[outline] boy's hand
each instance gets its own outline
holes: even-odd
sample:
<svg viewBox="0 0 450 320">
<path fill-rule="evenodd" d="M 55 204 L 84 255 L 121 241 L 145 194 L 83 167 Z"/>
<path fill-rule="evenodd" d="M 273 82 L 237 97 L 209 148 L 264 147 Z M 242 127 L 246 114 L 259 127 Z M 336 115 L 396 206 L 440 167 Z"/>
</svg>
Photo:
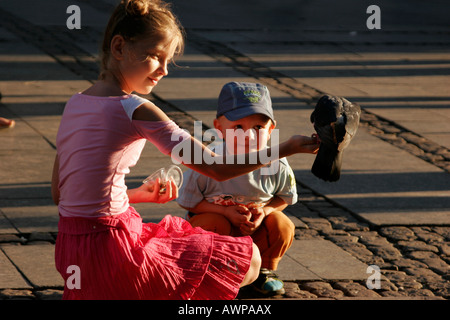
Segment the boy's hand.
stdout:
<svg viewBox="0 0 450 320">
<path fill-rule="evenodd" d="M 225 208 L 225 215 L 228 220 L 235 226 L 238 227 L 243 223 L 244 223 L 250 220 L 251 216 L 250 210 L 244 206 L 240 205 L 232 205 L 234 206 L 229 206 Z"/>
<path fill-rule="evenodd" d="M 266 215 L 263 208 L 261 207 L 255 207 L 250 209 L 251 217 L 251 219 L 241 224 L 240 229 L 241 233 L 245 236 L 248 235 L 252 235 L 260 226 L 262 222 Z"/>
</svg>

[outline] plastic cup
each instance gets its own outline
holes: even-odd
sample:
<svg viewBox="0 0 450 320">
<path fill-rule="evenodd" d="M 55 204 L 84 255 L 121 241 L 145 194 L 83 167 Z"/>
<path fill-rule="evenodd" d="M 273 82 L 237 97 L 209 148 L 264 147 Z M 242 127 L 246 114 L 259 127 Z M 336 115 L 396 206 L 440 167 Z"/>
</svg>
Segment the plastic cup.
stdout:
<svg viewBox="0 0 450 320">
<path fill-rule="evenodd" d="M 160 185 L 160 193 L 164 193 L 166 190 L 166 186 L 167 182 L 172 179 L 179 189 L 182 185 L 183 181 L 183 175 L 182 171 L 179 167 L 175 165 L 171 165 L 170 167 L 166 168 L 160 168 L 145 179 L 144 178 L 143 183 L 150 186 L 150 191 L 152 191 L 157 179 L 159 179 Z"/>
</svg>

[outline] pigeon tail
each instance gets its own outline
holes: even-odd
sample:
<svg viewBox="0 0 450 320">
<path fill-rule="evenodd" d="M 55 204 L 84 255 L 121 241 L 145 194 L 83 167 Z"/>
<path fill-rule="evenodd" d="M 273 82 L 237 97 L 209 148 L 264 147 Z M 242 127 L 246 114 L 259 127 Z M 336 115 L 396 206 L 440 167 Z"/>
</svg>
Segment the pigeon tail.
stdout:
<svg viewBox="0 0 450 320">
<path fill-rule="evenodd" d="M 343 152 L 339 152 L 338 150 L 329 148 L 325 145 L 321 144 L 318 152 L 312 167 L 311 172 L 317 177 L 325 181 L 334 182 L 340 179 L 340 175 L 342 162 L 342 158 Z"/>
</svg>

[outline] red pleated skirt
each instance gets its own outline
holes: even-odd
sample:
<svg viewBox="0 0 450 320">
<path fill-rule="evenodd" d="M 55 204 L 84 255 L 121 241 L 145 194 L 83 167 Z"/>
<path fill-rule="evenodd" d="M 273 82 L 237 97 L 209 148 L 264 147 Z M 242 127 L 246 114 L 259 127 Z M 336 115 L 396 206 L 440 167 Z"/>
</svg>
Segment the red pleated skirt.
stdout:
<svg viewBox="0 0 450 320">
<path fill-rule="evenodd" d="M 223 236 L 198 228 L 194 228 L 182 218 L 167 216 L 158 224 L 144 223 L 132 206 L 127 211 L 117 216 L 96 218 L 69 218 L 60 216 L 55 252 L 56 268 L 63 277 L 65 284 L 63 299 L 87 299 L 91 300 L 156 299 L 186 299 L 209 300 L 234 299 L 238 293 L 240 284 L 249 268 L 252 254 L 252 241 L 250 237 L 235 237 Z"/>
</svg>

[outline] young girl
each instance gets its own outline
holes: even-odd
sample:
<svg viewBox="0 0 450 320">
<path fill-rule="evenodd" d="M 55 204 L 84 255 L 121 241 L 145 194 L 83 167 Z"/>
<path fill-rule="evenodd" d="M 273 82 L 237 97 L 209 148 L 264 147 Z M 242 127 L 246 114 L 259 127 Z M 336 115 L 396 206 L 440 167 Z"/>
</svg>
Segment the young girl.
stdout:
<svg viewBox="0 0 450 320">
<path fill-rule="evenodd" d="M 194 151 L 201 150 L 211 157 L 217 156 L 182 130 L 151 102 L 131 93 L 148 94 L 168 72 L 167 67 L 174 56 L 182 51 L 183 43 L 182 28 L 166 4 L 158 0 L 122 0 L 113 13 L 106 28 L 102 49 L 102 70 L 99 81 L 83 92 L 74 95 L 66 105 L 57 137 L 57 151 L 52 180 L 52 195 L 60 214 L 59 229 L 55 252 L 56 267 L 65 281 L 64 299 L 234 299 L 240 287 L 257 279 L 260 264 L 259 252 L 250 237 L 235 238 L 204 231 L 200 228 L 193 228 L 182 218 L 167 216 L 158 224 L 143 224 L 139 214 L 128 203 L 147 202 L 165 203 L 177 197 L 177 188 L 173 182 L 168 184 L 164 193 L 160 194 L 159 182 L 154 189 L 144 184 L 135 189 L 127 190 L 124 179 L 130 167 L 136 164 L 146 140 L 153 142 L 162 153 L 169 155 L 178 143 L 184 143 L 182 150 L 193 150 L 179 155 L 186 166 L 217 180 L 225 180 L 257 169 L 265 163 L 237 164 L 237 160 L 223 159 L 211 165 L 193 163 Z M 278 157 L 282 157 L 301 152 L 316 153 L 319 145 L 312 137 L 295 136 L 280 145 Z M 182 138 L 182 142 L 170 140 L 176 135 Z"/>
</svg>

